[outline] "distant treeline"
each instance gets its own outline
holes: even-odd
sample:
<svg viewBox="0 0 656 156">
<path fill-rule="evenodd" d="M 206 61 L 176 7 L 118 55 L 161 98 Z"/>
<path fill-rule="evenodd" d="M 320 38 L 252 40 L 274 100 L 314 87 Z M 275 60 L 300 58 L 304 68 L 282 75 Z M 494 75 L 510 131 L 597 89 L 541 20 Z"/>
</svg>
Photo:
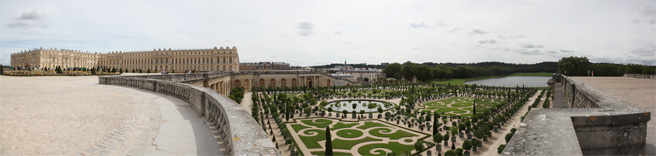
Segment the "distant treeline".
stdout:
<svg viewBox="0 0 656 156">
<path fill-rule="evenodd" d="M 534 64 L 516 64 L 496 62 L 485 62 L 468 64 L 446 63 L 434 63 L 430 62 L 428 63 L 416 64 L 409 61 L 402 64 L 397 63 L 389 64 L 383 69 L 383 73 L 389 78 L 401 79 L 402 77 L 408 80 L 415 77 L 419 80 L 424 82 L 435 79 L 464 78 L 468 78 L 486 76 L 494 76 L 509 75 L 514 73 L 535 72 L 550 72 L 552 73 L 557 71 L 557 62 L 545 62 Z"/>
<path fill-rule="evenodd" d="M 625 74 L 656 74 L 656 66 L 652 66 L 633 64 L 621 65 L 623 64 L 603 63 L 592 63 L 585 57 L 578 57 L 573 56 L 569 57 L 565 57 L 559 60 L 558 65 L 558 73 L 560 73 L 571 76 L 585 76 L 594 74 L 594 76 L 622 76 Z"/>
<path fill-rule="evenodd" d="M 376 65 L 363 63 L 359 64 L 347 64 L 356 68 L 374 68 L 383 69 L 383 72 L 387 78 L 392 78 L 401 79 L 402 77 L 408 80 L 414 77 L 421 81 L 428 81 L 436 79 L 465 78 L 488 76 L 498 76 L 509 75 L 515 73 L 533 73 L 537 72 L 560 73 L 572 76 L 581 76 L 590 75 L 593 71 L 595 76 L 621 76 L 625 74 L 656 74 L 656 67 L 652 66 L 633 64 L 629 64 L 625 65 L 621 64 L 605 63 L 590 63 L 586 57 L 573 57 L 565 57 L 556 62 L 544 62 L 533 64 L 518 64 L 498 62 L 462 63 L 438 63 L 428 62 L 419 64 L 408 61 L 402 64 L 398 63 L 389 64 L 385 63 Z M 314 68 L 333 68 L 338 65 L 340 66 L 345 64 L 334 63 L 329 65 L 315 66 L 311 66 Z"/>
</svg>

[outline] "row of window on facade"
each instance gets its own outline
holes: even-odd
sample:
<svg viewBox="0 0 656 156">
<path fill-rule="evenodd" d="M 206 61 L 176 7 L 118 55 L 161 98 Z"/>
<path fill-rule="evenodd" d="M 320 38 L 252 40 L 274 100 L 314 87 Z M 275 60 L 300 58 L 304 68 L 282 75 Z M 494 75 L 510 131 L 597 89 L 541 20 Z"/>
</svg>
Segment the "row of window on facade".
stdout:
<svg viewBox="0 0 656 156">
<path fill-rule="evenodd" d="M 125 64 L 123 63 L 130 64 L 167 64 L 170 62 L 174 64 L 200 64 L 221 63 L 236 63 L 234 62 L 233 61 L 233 57 L 218 57 L 216 58 L 182 58 L 160 59 L 140 59 L 110 60 L 100 60 L 100 64 Z"/>
<path fill-rule="evenodd" d="M 260 78 L 258 82 L 258 87 L 265 87 L 274 88 L 281 87 L 279 88 L 291 87 L 298 87 L 298 82 L 296 78 L 292 78 L 291 81 L 291 86 L 287 86 L 287 79 L 284 78 L 280 79 L 280 83 L 278 86 L 276 79 L 273 79 L 273 78 L 268 81 L 270 85 L 266 86 L 265 84 L 265 80 L 264 78 Z M 312 82 L 313 82 L 312 78 L 307 78 L 305 82 L 305 86 L 314 86 Z M 234 83 L 235 87 L 249 87 L 251 86 L 241 86 L 241 80 L 235 80 Z M 327 78 L 326 82 L 326 86 L 331 86 L 331 80 Z M 248 84 L 248 79 L 244 80 L 245 84 L 246 85 Z"/>
</svg>

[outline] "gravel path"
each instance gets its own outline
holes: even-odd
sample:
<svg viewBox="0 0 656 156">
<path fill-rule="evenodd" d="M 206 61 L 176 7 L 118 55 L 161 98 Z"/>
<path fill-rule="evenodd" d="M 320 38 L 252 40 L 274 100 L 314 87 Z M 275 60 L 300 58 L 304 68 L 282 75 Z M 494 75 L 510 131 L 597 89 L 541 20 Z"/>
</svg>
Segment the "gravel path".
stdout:
<svg viewBox="0 0 656 156">
<path fill-rule="evenodd" d="M 17 77 L 0 76 L 0 118 L 0 155 L 72 155 L 84 153 L 102 153 L 103 149 L 129 149 L 140 148 L 131 144 L 117 145 L 129 138 L 152 139 L 153 135 L 146 135 L 135 133 L 131 130 L 152 128 L 154 119 L 158 121 L 159 113 L 157 106 L 144 102 L 149 100 L 138 96 L 122 87 L 99 85 L 97 76 L 82 76 L 76 77 L 66 76 Z M 129 154 L 127 153 L 114 153 L 117 154 Z"/>
<path fill-rule="evenodd" d="M 483 150 L 479 150 L 472 154 L 490 156 L 495 155 L 499 155 L 497 152 L 497 148 L 502 144 L 507 144 L 505 140 L 505 136 L 509 133 L 512 128 L 519 128 L 519 124 L 521 123 L 521 117 L 528 112 L 528 108 L 537 98 L 540 94 L 540 90 L 532 96 L 526 102 L 508 121 L 508 123 L 503 126 L 498 132 L 493 132 L 494 139 L 490 138 L 487 142 L 483 142 Z"/>
<path fill-rule="evenodd" d="M 52 76 L 30 77 L 14 77 L 0 76 L 0 133 L 0 155 L 222 155 L 216 138 L 204 121 L 188 108 L 188 104 L 175 98 L 161 94 L 134 88 L 98 84 L 98 78 L 94 76 Z"/>
</svg>

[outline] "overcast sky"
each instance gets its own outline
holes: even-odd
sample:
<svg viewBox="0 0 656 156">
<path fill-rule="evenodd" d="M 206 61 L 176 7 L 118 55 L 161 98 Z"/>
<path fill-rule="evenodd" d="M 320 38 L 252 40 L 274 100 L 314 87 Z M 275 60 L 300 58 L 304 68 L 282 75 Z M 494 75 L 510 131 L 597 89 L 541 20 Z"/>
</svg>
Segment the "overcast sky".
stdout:
<svg viewBox="0 0 656 156">
<path fill-rule="evenodd" d="M 10 64 L 10 54 L 33 48 L 63 48 L 95 52 L 151 50 L 155 48 L 169 48 L 176 49 L 236 46 L 239 52 L 241 62 L 272 61 L 282 61 L 297 65 L 316 65 L 341 62 L 378 64 L 384 62 L 444 62 L 467 63 L 489 61 L 497 61 L 515 63 L 536 63 L 546 61 L 556 61 L 564 56 L 585 56 L 594 62 L 632 63 L 656 65 L 655 47 L 656 41 L 656 0 L 583 0 L 449 1 L 442 1 L 330 0 L 323 1 L 305 0 L 292 0 L 260 1 L 240 0 L 236 1 L 198 0 L 181 1 L 153 0 L 61 1 L 1 0 L 0 5 L 0 64 Z"/>
</svg>

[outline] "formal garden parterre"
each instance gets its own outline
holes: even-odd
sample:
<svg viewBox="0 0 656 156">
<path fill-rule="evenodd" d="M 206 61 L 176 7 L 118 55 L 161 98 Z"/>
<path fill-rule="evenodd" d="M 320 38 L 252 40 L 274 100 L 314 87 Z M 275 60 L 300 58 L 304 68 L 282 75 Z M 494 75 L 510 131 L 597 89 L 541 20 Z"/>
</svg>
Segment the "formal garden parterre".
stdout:
<svg viewBox="0 0 656 156">
<path fill-rule="evenodd" d="M 461 86 L 417 84 L 404 84 L 400 85 L 379 85 L 336 87 L 302 88 L 253 88 L 253 100 L 252 115 L 270 135 L 272 140 L 278 147 L 286 147 L 282 150 L 284 155 L 324 155 L 326 151 L 326 130 L 330 131 L 332 155 L 392 155 L 421 153 L 425 155 L 460 154 L 480 154 L 479 149 L 489 150 L 493 147 L 480 147 L 491 138 L 502 138 L 491 134 L 502 127 L 506 122 L 538 89 L 519 87 L 510 88 L 468 85 Z M 352 109 L 351 111 L 330 109 L 339 103 L 342 107 L 348 101 L 347 107 L 362 108 L 369 111 Z M 379 109 L 366 100 L 378 101 L 389 107 L 385 110 Z"/>
<path fill-rule="evenodd" d="M 325 128 L 329 125 L 332 134 L 332 147 L 334 151 L 350 155 L 358 154 L 361 155 L 385 155 L 389 153 L 410 153 L 414 148 L 414 143 L 418 140 L 428 138 L 430 134 L 415 131 L 396 126 L 377 120 L 349 121 L 341 121 L 337 119 L 311 118 L 305 119 L 298 119 L 293 122 L 286 124 L 288 129 L 292 128 L 292 135 L 296 142 L 302 142 L 309 152 L 317 155 L 324 151 L 325 147 Z"/>
</svg>

